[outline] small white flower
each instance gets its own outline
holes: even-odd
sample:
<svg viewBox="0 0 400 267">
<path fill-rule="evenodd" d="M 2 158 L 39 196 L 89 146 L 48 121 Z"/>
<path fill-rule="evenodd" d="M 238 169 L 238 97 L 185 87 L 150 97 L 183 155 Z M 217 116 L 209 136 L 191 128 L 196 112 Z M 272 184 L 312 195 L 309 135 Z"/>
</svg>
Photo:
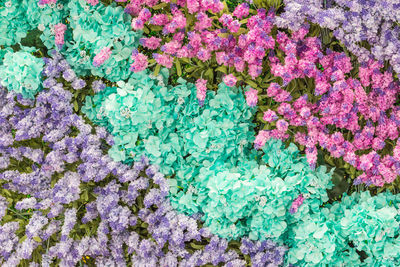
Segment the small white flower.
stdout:
<svg viewBox="0 0 400 267">
<path fill-rule="evenodd" d="M 264 207 L 266 205 L 267 199 L 265 196 L 261 196 L 260 199 L 259 203 L 261 207 Z"/>
<path fill-rule="evenodd" d="M 111 74 L 112 70 L 112 68 L 108 68 L 107 67 L 106 72 L 107 75 Z"/>
<path fill-rule="evenodd" d="M 52 27 L 50 27 L 50 31 L 51 35 L 54 35 L 55 33 L 54 28 Z"/>
<path fill-rule="evenodd" d="M 191 185 L 190 185 L 187 191 L 187 193 L 197 193 L 197 189 Z"/>
<path fill-rule="evenodd" d="M 86 56 L 83 58 L 84 62 L 91 60 L 90 59 L 90 57 L 88 56 Z"/>
<path fill-rule="evenodd" d="M 181 105 L 185 103 L 184 99 L 181 97 L 179 97 L 177 101 L 179 105 L 180 104 Z"/>
<path fill-rule="evenodd" d="M 42 33 L 45 29 L 45 28 L 44 24 L 39 24 L 38 26 L 38 30 L 42 31 Z"/>
<path fill-rule="evenodd" d="M 82 57 L 86 56 L 86 52 L 87 51 L 83 50 L 81 51 L 80 52 L 80 56 Z"/>
<path fill-rule="evenodd" d="M 89 11 L 89 9 L 90 9 L 88 5 L 87 4 L 84 8 L 85 11 Z"/>
<path fill-rule="evenodd" d="M 101 120 L 103 116 L 102 115 L 101 113 L 97 113 L 96 116 L 97 119 Z"/>
<path fill-rule="evenodd" d="M 162 81 L 159 81 L 158 85 L 160 86 L 164 86 L 166 84 Z"/>
<path fill-rule="evenodd" d="M 126 107 L 120 111 L 121 115 L 126 118 L 129 118 L 131 116 L 131 112 L 129 108 L 127 107 Z"/>
<path fill-rule="evenodd" d="M 10 7 L 12 6 L 12 1 L 8 1 L 5 3 L 5 7 L 9 8 Z"/>
<path fill-rule="evenodd" d="M 53 9 L 54 7 L 55 9 L 56 5 L 55 3 L 51 3 L 50 5 L 49 3 L 49 7 Z"/>
<path fill-rule="evenodd" d="M 57 9 L 61 10 L 63 7 L 64 6 L 60 3 L 58 4 L 57 5 Z"/>
</svg>

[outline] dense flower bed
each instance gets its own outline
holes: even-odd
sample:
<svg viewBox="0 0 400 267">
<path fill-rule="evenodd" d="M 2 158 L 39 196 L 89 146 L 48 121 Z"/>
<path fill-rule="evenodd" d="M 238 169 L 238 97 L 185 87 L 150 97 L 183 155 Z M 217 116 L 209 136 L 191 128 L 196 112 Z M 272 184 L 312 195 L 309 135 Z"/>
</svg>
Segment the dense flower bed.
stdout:
<svg viewBox="0 0 400 267">
<path fill-rule="evenodd" d="M 362 1 L 301 1 L 257 0 L 253 1 L 189 0 L 40 0 L 0 1 L 0 192 L 0 266 L 254 266 L 400 266 L 400 198 L 397 178 L 400 173 L 399 110 L 397 74 L 399 70 L 397 3 L 372 1 L 365 8 Z"/>
</svg>

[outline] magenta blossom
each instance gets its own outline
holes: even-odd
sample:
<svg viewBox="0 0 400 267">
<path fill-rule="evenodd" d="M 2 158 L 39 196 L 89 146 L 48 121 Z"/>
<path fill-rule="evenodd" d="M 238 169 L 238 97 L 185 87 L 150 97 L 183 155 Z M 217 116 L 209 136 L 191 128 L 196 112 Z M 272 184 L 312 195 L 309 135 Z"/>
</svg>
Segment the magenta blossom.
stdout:
<svg viewBox="0 0 400 267">
<path fill-rule="evenodd" d="M 109 47 L 105 47 L 94 57 L 93 62 L 93 66 L 98 67 L 104 63 L 110 56 L 112 52 L 110 48 Z"/>
<path fill-rule="evenodd" d="M 252 88 L 249 88 L 251 89 L 246 92 L 245 93 L 247 105 L 251 107 L 255 107 L 257 105 L 258 101 L 258 91 Z"/>
</svg>

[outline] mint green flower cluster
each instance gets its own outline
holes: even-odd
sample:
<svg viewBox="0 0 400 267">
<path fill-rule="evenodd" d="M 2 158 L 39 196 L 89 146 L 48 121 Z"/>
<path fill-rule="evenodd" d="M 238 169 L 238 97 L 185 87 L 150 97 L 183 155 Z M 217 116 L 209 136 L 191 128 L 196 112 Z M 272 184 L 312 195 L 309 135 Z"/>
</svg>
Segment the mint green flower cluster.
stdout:
<svg viewBox="0 0 400 267">
<path fill-rule="evenodd" d="M 253 160 L 243 157 L 237 165 L 227 164 L 214 166 L 210 169 L 205 167 L 201 168 L 200 173 L 190 185 L 190 189 L 185 192 L 181 191 L 171 197 L 173 206 L 179 210 L 192 213 L 199 212 L 204 214 L 203 219 L 211 231 L 229 239 L 236 239 L 242 236 L 249 236 L 250 239 L 257 240 L 269 238 L 285 242 L 286 234 L 304 216 L 312 211 L 317 212 L 322 204 L 328 200 L 326 189 L 331 187 L 331 174 L 326 172 L 326 167 L 320 167 L 312 171 L 304 157 L 300 156 L 297 148 L 293 143 L 287 148 L 278 140 L 270 140 L 263 149 L 264 155 L 260 160 Z M 289 212 L 292 203 L 301 193 L 306 199 L 294 215 Z"/>
<path fill-rule="evenodd" d="M 57 6 L 56 4 L 39 6 L 39 0 L 21 0 L 17 1 L 7 0 L 0 0 L 0 45 L 6 46 L 10 46 L 20 42 L 27 35 L 28 31 L 38 28 L 42 33 L 40 37 L 41 39 L 48 48 L 54 47 L 54 34 L 52 31 L 52 26 L 57 23 L 61 22 L 64 16 L 63 5 L 66 1 L 59 0 Z"/>
<path fill-rule="evenodd" d="M 69 15 L 69 25 L 72 29 L 72 35 L 70 39 L 66 44 L 66 48 L 62 53 L 78 75 L 86 75 L 90 74 L 102 77 L 114 82 L 127 79 L 131 73 L 129 66 L 133 61 L 131 54 L 134 48 L 137 48 L 141 32 L 135 32 L 131 30 L 130 22 L 130 16 L 124 12 L 121 6 L 116 7 L 115 3 L 106 7 L 100 3 L 94 6 L 90 5 L 84 0 L 75 0 L 68 3 Z M 104 47 L 108 47 L 112 49 L 112 54 L 106 62 L 98 67 L 94 67 L 92 63 L 93 59 Z"/>
<path fill-rule="evenodd" d="M 14 52 L 8 48 L 2 61 L 2 65 L 0 65 L 0 84 L 5 87 L 10 91 L 12 90 L 17 93 L 21 93 L 23 97 L 33 99 L 37 92 L 42 88 L 41 83 L 42 78 L 41 73 L 44 66 L 44 62 L 42 58 L 37 58 L 31 54 L 31 52 L 35 50 L 24 47 L 19 52 Z"/>
<path fill-rule="evenodd" d="M 125 83 L 120 81 L 117 88 L 107 88 L 92 98 L 88 96 L 83 110 L 92 121 L 108 128 L 114 136 L 115 145 L 108 152 L 114 160 L 128 163 L 139 158 L 144 153 L 148 156 L 152 163 L 160 166 L 162 172 L 172 177 L 169 181 L 171 186 L 170 197 L 173 207 L 187 214 L 202 214 L 206 225 L 214 232 L 225 238 L 234 239 L 247 235 L 256 240 L 270 237 L 284 241 L 285 236 L 294 224 L 311 211 L 317 211 L 322 204 L 328 200 L 326 189 L 331 187 L 331 173 L 326 173 L 324 166 L 312 171 L 304 157 L 300 156 L 297 147 L 293 144 L 286 148 L 280 141 L 270 140 L 262 151 L 257 151 L 251 146 L 254 139 L 254 126 L 251 122 L 255 111 L 247 105 L 241 89 L 220 84 L 217 92 L 208 91 L 204 106 L 199 106 L 195 86 L 179 78 L 177 87 L 166 86 L 169 71 L 163 70 L 162 75 L 157 78 L 145 72 L 136 73 Z M 306 199 L 295 214 L 289 212 L 293 202 L 300 194 Z"/>
<path fill-rule="evenodd" d="M 301 222 L 293 229 L 293 233 L 288 237 L 288 244 L 291 248 L 288 254 L 288 262 L 299 266 L 342 266 L 342 264 L 352 266 L 400 266 L 400 218 L 399 214 L 400 202 L 400 195 L 393 195 L 387 192 L 372 197 L 368 191 L 360 193 L 354 193 L 350 196 L 343 197 L 342 201 L 326 206 L 318 212 L 304 216 Z M 363 251 L 368 258 L 361 260 L 357 251 Z"/>
</svg>

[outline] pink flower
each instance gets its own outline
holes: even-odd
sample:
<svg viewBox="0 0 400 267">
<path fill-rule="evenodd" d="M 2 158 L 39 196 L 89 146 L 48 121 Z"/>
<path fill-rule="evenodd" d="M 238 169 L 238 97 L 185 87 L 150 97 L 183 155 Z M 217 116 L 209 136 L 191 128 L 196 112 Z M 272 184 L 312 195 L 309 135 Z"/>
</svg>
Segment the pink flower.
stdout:
<svg viewBox="0 0 400 267">
<path fill-rule="evenodd" d="M 263 118 L 266 122 L 270 122 L 274 121 L 278 119 L 278 117 L 275 112 L 270 109 L 266 111 L 265 110 Z"/>
<path fill-rule="evenodd" d="M 197 54 L 197 56 L 200 60 L 204 62 L 208 60 L 209 58 L 210 60 L 211 54 L 208 50 L 204 48 L 200 48 Z"/>
<path fill-rule="evenodd" d="M 237 81 L 236 77 L 232 74 L 228 74 L 230 75 L 225 75 L 223 79 L 223 81 L 228 87 L 232 87 L 235 86 L 235 85 Z"/>
<path fill-rule="evenodd" d="M 245 93 L 247 105 L 251 107 L 255 107 L 257 105 L 258 101 L 258 91 L 252 88 L 251 88 L 246 92 Z"/>
<path fill-rule="evenodd" d="M 281 132 L 286 132 L 288 128 L 289 125 L 288 122 L 282 119 L 281 119 L 277 121 L 276 125 L 277 129 Z"/>
<path fill-rule="evenodd" d="M 93 6 L 97 5 L 99 2 L 98 0 L 86 0 L 87 3 Z"/>
<path fill-rule="evenodd" d="M 59 24 L 54 25 L 55 39 L 55 43 L 58 49 L 61 49 L 64 43 L 64 34 L 67 28 L 67 26 L 62 23 L 57 23 Z"/>
<path fill-rule="evenodd" d="M 141 38 L 140 40 L 140 44 L 145 47 L 153 50 L 157 49 L 160 45 L 160 42 L 163 40 L 161 39 L 153 36 L 149 38 Z"/>
<path fill-rule="evenodd" d="M 169 21 L 168 16 L 165 14 L 157 14 L 155 15 L 150 19 L 149 23 L 153 25 L 156 25 L 161 26 L 166 25 Z"/>
<path fill-rule="evenodd" d="M 197 0 L 187 0 L 186 2 L 189 13 L 192 14 L 198 12 L 198 11 L 200 7 L 199 1 Z"/>
<path fill-rule="evenodd" d="M 39 4 L 41 5 L 48 4 L 56 4 L 57 2 L 57 0 L 39 0 Z"/>
<path fill-rule="evenodd" d="M 162 54 L 154 53 L 153 56 L 157 63 L 168 68 L 171 68 L 173 63 L 173 58 L 171 56 L 164 54 Z"/>
<path fill-rule="evenodd" d="M 145 22 L 139 18 L 133 18 L 132 20 L 131 27 L 135 30 L 143 29 L 144 25 Z"/>
<path fill-rule="evenodd" d="M 303 204 L 304 198 L 301 194 L 292 202 L 292 203 L 291 207 L 289 211 L 292 215 L 293 214 L 297 212 L 299 207 Z"/>
<path fill-rule="evenodd" d="M 134 61 L 130 67 L 130 70 L 136 73 L 142 71 L 146 69 L 148 65 L 148 57 L 145 55 L 141 53 L 137 52 L 137 50 L 135 50 L 132 55 L 132 58 Z"/>
<path fill-rule="evenodd" d="M 258 134 L 255 139 L 254 144 L 255 149 L 259 149 L 263 147 L 268 140 L 270 139 L 270 133 L 269 131 L 261 130 Z"/>
<path fill-rule="evenodd" d="M 204 102 L 206 95 L 207 90 L 206 83 L 207 85 L 207 80 L 203 79 L 198 79 L 196 82 L 197 93 L 197 97 L 199 102 L 200 107 L 201 106 L 205 103 Z"/>
<path fill-rule="evenodd" d="M 93 61 L 93 65 L 94 67 L 98 67 L 104 63 L 110 56 L 112 52 L 110 48 L 109 47 L 105 47 L 94 57 Z"/>
<path fill-rule="evenodd" d="M 249 7 L 248 3 L 243 3 L 239 5 L 234 9 L 233 16 L 235 16 L 240 19 L 243 17 L 247 17 L 249 14 Z"/>
</svg>

